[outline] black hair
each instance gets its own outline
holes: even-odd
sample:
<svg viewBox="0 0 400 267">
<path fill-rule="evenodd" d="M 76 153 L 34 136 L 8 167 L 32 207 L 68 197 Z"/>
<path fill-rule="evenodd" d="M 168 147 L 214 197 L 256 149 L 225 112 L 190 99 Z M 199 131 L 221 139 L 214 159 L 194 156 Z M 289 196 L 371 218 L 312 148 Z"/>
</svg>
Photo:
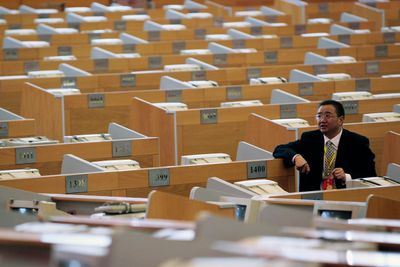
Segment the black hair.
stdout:
<svg viewBox="0 0 400 267">
<path fill-rule="evenodd" d="M 343 106 L 340 102 L 333 100 L 323 100 L 319 105 L 319 107 L 327 105 L 331 105 L 334 106 L 335 109 L 338 117 L 344 116 L 343 117 L 344 119 L 345 115 L 345 111 Z"/>
</svg>

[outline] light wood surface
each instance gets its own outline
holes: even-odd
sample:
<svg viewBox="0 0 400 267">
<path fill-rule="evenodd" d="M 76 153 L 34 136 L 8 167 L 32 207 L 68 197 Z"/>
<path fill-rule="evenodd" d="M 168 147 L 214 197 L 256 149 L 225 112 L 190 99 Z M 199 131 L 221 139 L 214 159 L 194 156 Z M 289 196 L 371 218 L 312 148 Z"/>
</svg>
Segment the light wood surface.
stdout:
<svg viewBox="0 0 400 267">
<path fill-rule="evenodd" d="M 386 174 L 388 164 L 393 163 L 400 164 L 400 134 L 397 132 L 392 131 L 388 131 L 385 135 L 384 137 L 383 148 L 383 152 L 381 168 L 381 173 Z"/>
<path fill-rule="evenodd" d="M 400 218 L 400 200 L 398 199 L 393 199 L 389 197 L 385 197 L 380 195 L 370 195 L 367 199 L 367 203 L 366 218 L 370 218 L 387 219 L 399 220 Z"/>
<path fill-rule="evenodd" d="M 148 209 L 147 207 L 146 217 L 150 219 L 161 219 L 184 220 L 196 220 L 201 212 L 206 211 L 213 214 L 226 217 L 235 218 L 235 208 L 221 208 L 216 205 L 190 199 L 189 198 L 173 194 L 163 192 L 154 190 L 149 195 Z"/>
</svg>

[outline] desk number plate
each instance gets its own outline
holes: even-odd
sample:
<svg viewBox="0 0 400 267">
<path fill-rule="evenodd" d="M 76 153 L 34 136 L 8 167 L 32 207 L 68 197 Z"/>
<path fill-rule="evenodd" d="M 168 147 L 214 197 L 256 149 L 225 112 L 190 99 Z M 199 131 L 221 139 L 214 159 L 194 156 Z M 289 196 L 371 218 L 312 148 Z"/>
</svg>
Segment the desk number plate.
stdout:
<svg viewBox="0 0 400 267">
<path fill-rule="evenodd" d="M 77 88 L 77 78 L 75 77 L 61 77 L 61 87 L 64 88 Z"/>
<path fill-rule="evenodd" d="M 136 85 L 136 78 L 135 74 L 121 74 L 120 77 L 120 83 L 121 87 L 135 87 Z"/>
<path fill-rule="evenodd" d="M 267 176 L 267 162 L 265 161 L 258 161 L 256 162 L 248 162 L 247 165 L 247 179 L 251 179 L 266 178 Z"/>
<path fill-rule="evenodd" d="M 89 94 L 88 97 L 88 107 L 91 108 L 103 108 L 105 104 L 105 98 L 104 94 Z"/>
<path fill-rule="evenodd" d="M 15 149 L 16 157 L 16 164 L 22 164 L 35 163 L 36 161 L 36 148 L 34 147 L 18 147 Z"/>
<path fill-rule="evenodd" d="M 217 115 L 217 109 L 207 109 L 205 110 L 201 110 L 200 113 L 200 118 L 201 124 L 212 124 L 217 123 L 218 116 Z"/>
<path fill-rule="evenodd" d="M 166 93 L 166 101 L 169 102 L 182 102 L 182 90 L 167 90 Z"/>
<path fill-rule="evenodd" d="M 280 107 L 280 117 L 281 119 L 296 118 L 297 116 L 297 112 L 296 105 L 294 104 L 281 104 Z"/>
<path fill-rule="evenodd" d="M 132 146 L 131 141 L 126 141 L 120 140 L 118 141 L 113 141 L 112 144 L 112 156 L 115 157 L 122 157 L 131 156 L 132 154 Z"/>
<path fill-rule="evenodd" d="M 359 104 L 358 101 L 344 101 L 342 102 L 345 112 L 346 116 L 347 114 L 349 115 L 354 114 L 358 114 L 358 108 Z"/>
<path fill-rule="evenodd" d="M 74 193 L 86 193 L 88 190 L 88 176 L 86 175 L 73 175 L 69 176 L 66 176 L 65 179 L 65 184 L 66 190 L 65 190 L 67 194 Z"/>
<path fill-rule="evenodd" d="M 6 122 L 0 122 L 0 137 L 7 137 L 8 135 L 8 122 L 4 121 Z"/>
<path fill-rule="evenodd" d="M 242 99 L 242 87 L 238 86 L 228 86 L 230 87 L 226 87 L 226 96 L 227 100 L 231 100 L 230 101 L 234 100 L 238 100 Z"/>
<path fill-rule="evenodd" d="M 148 172 L 148 182 L 150 187 L 169 186 L 170 184 L 170 178 L 169 169 L 150 169 Z"/>
</svg>

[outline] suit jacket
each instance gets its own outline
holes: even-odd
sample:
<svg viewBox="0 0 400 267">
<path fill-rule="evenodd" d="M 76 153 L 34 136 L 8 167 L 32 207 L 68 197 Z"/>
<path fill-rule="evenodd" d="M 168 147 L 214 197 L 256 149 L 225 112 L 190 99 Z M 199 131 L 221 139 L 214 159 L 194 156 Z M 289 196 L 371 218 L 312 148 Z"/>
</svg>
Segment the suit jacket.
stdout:
<svg viewBox="0 0 400 267">
<path fill-rule="evenodd" d="M 283 158 L 285 165 L 289 167 L 294 165 L 292 161 L 294 155 L 301 154 L 308 163 L 310 168 L 309 174 L 300 174 L 300 191 L 307 191 L 320 190 L 320 186 L 322 179 L 324 152 L 324 138 L 322 133 L 318 130 L 303 133 L 299 140 L 285 144 L 277 146 L 274 151 L 273 156 L 276 158 Z M 335 164 L 335 168 L 341 168 L 353 178 L 371 177 L 376 175 L 374 158 L 376 157 L 369 147 L 369 142 L 368 138 L 353 132 L 344 129 L 338 145 Z M 340 183 L 336 183 L 337 188 L 345 187 Z"/>
</svg>

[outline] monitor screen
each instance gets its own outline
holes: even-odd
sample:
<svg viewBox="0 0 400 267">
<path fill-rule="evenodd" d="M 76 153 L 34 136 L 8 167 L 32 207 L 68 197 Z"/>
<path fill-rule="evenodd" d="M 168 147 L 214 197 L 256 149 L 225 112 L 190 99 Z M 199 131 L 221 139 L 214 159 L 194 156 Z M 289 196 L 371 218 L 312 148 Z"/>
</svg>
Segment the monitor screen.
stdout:
<svg viewBox="0 0 400 267">
<path fill-rule="evenodd" d="M 318 216 L 319 214 L 322 218 L 341 219 L 345 219 L 343 220 L 351 219 L 352 217 L 352 211 L 350 210 L 326 210 L 320 209 L 322 210 L 318 210 Z"/>
<path fill-rule="evenodd" d="M 238 219 L 240 221 L 244 221 L 245 219 L 245 215 L 247 206 L 245 205 L 238 205 L 240 204 L 236 205 L 235 212 L 236 219 Z"/>
</svg>

